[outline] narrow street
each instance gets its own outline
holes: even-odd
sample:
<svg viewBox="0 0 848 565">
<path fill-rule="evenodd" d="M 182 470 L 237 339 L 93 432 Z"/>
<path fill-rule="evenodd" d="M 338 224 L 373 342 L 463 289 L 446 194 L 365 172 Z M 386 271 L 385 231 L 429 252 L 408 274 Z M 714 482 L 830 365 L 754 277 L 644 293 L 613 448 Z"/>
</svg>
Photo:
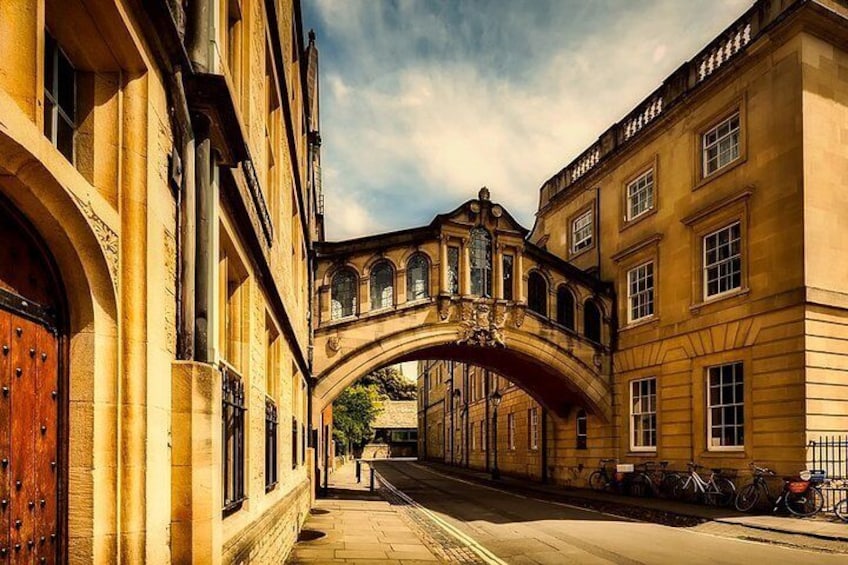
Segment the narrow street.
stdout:
<svg viewBox="0 0 848 565">
<path fill-rule="evenodd" d="M 767 563 L 771 565 L 782 563 L 845 563 L 847 556 L 724 537 L 704 532 L 702 528 L 677 528 L 631 521 L 610 515 L 511 493 L 448 475 L 413 462 L 387 462 L 375 463 L 375 467 L 382 478 L 423 508 L 425 513 L 436 517 L 433 526 L 443 521 L 504 562 L 513 564 L 548 563 L 725 563 Z M 494 563 L 498 560 L 482 560 Z"/>
</svg>

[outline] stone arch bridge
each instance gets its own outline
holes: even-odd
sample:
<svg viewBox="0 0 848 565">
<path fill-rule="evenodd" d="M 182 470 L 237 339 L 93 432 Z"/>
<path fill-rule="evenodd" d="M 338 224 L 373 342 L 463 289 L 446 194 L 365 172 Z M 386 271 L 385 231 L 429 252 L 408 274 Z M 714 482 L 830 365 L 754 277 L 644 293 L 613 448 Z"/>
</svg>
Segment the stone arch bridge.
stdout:
<svg viewBox="0 0 848 565">
<path fill-rule="evenodd" d="M 612 419 L 610 346 L 614 297 L 611 286 L 527 241 L 527 230 L 518 224 L 503 207 L 490 201 L 487 189 L 483 188 L 477 199 L 468 201 L 450 213 L 439 215 L 427 226 L 339 242 L 316 243 L 314 322 L 314 371 L 313 414 L 317 414 L 351 384 L 369 372 L 392 363 L 425 359 L 444 359 L 477 364 L 508 377 L 555 414 L 565 415 L 572 406 L 581 406 L 608 422 Z"/>
</svg>

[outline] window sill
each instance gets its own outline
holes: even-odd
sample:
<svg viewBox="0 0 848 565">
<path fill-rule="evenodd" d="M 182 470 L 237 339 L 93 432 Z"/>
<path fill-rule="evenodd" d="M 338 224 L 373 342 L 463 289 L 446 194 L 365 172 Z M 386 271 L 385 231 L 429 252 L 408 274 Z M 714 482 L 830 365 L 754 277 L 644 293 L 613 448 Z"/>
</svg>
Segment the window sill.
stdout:
<svg viewBox="0 0 848 565">
<path fill-rule="evenodd" d="M 747 456 L 744 445 L 737 447 L 712 447 L 701 453 L 701 457 L 713 458 L 727 457 L 745 459 Z"/>
<path fill-rule="evenodd" d="M 696 191 L 710 183 L 714 180 L 737 168 L 747 161 L 747 155 L 741 155 L 736 160 L 715 171 L 707 176 L 703 176 L 693 187 L 692 192 Z"/>
<path fill-rule="evenodd" d="M 626 456 L 629 457 L 648 457 L 657 458 L 657 452 L 656 448 L 646 449 L 639 449 L 631 447 Z"/>
<path fill-rule="evenodd" d="M 722 301 L 747 295 L 751 292 L 749 287 L 744 287 L 708 298 L 701 302 L 690 305 L 689 309 L 694 314 L 698 314 L 701 309 Z"/>
<path fill-rule="evenodd" d="M 569 261 L 573 260 L 587 254 L 595 249 L 595 245 L 594 243 L 587 248 L 576 251 L 570 250 L 569 255 Z"/>
<path fill-rule="evenodd" d="M 653 205 L 653 207 L 639 215 L 630 219 L 625 219 L 619 229 L 620 233 L 650 217 L 654 216 L 657 212 L 657 207 Z"/>
<path fill-rule="evenodd" d="M 619 331 L 625 331 L 634 329 L 646 326 L 658 325 L 659 319 L 657 315 L 652 315 L 647 317 L 631 322 L 624 326 L 619 329 Z"/>
</svg>

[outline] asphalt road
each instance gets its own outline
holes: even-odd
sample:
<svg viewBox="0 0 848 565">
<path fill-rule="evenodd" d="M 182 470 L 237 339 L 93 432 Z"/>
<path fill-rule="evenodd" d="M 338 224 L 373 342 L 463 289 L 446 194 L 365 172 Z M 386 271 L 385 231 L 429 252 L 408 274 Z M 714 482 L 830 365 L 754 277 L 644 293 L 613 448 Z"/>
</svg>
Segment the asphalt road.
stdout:
<svg viewBox="0 0 848 565">
<path fill-rule="evenodd" d="M 848 564 L 848 556 L 832 554 L 712 535 L 689 528 L 678 528 L 632 521 L 559 503 L 530 498 L 447 475 L 412 462 L 379 462 L 375 468 L 391 484 L 440 519 L 457 529 L 506 563 L 515 564 L 619 563 L 634 564 L 687 563 L 772 565 L 783 564 Z"/>
</svg>

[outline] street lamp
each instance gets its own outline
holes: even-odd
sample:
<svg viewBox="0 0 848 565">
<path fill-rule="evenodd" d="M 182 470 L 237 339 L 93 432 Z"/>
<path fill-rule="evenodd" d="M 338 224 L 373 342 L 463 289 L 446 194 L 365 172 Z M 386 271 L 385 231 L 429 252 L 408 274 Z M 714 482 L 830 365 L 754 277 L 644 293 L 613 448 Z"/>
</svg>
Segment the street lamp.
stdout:
<svg viewBox="0 0 848 565">
<path fill-rule="evenodd" d="M 497 432 L 498 420 L 498 407 L 502 399 L 501 393 L 497 389 L 491 394 L 490 398 L 493 406 L 493 465 L 491 473 L 492 480 L 498 480 L 500 476 L 498 465 L 498 458 L 497 454 L 498 442 Z"/>
</svg>

